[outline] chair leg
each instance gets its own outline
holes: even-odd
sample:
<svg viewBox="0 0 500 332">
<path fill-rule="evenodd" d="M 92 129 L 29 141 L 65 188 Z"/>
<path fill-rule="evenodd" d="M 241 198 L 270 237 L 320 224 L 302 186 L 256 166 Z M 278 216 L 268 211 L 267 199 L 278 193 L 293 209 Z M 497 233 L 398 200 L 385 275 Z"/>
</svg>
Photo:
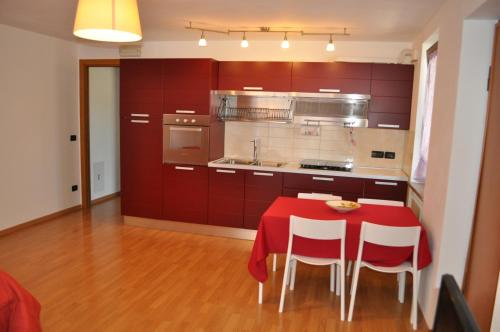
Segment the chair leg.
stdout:
<svg viewBox="0 0 500 332">
<path fill-rule="evenodd" d="M 341 270 L 340 265 L 337 265 L 336 285 L 336 295 L 339 296 L 340 296 L 341 289 Z"/>
<path fill-rule="evenodd" d="M 332 294 L 335 290 L 335 282 L 336 266 L 337 265 L 333 264 L 331 265 L 330 266 L 330 292 L 332 292 Z"/>
<path fill-rule="evenodd" d="M 340 266 L 341 272 L 340 274 L 341 278 L 341 283 L 340 281 L 341 287 L 341 321 L 344 321 L 345 319 L 345 272 L 345 262 L 341 262 Z"/>
<path fill-rule="evenodd" d="M 349 260 L 348 263 L 347 267 L 346 276 L 350 276 L 351 271 L 352 267 L 352 261 Z"/>
<path fill-rule="evenodd" d="M 286 287 L 286 283 L 288 279 L 290 272 L 290 262 L 287 256 L 286 260 L 284 274 L 283 278 L 282 289 L 280 299 L 279 309 L 279 313 L 281 313 L 283 312 L 285 297 Z"/>
<path fill-rule="evenodd" d="M 406 272 L 404 271 L 399 273 L 398 274 L 398 299 L 400 303 L 404 303 L 405 288 L 406 276 Z"/>
<path fill-rule="evenodd" d="M 273 254 L 273 261 L 272 270 L 274 273 L 277 269 L 277 254 Z"/>
<path fill-rule="evenodd" d="M 353 279 L 351 285 L 351 297 L 348 316 L 348 321 L 352 321 L 353 311 L 355 302 L 355 298 L 357 287 L 358 280 L 360 267 L 358 262 L 356 262 L 354 266 L 353 277 Z"/>
<path fill-rule="evenodd" d="M 420 273 L 418 270 L 413 272 L 413 291 L 412 300 L 411 317 L 411 322 L 413 326 L 413 329 L 416 330 L 417 328 L 417 323 L 418 301 L 417 303 L 418 298 L 419 282 L 420 277 Z"/>
<path fill-rule="evenodd" d="M 263 283 L 261 282 L 259 282 L 258 293 L 258 303 L 261 304 L 262 304 L 263 296 Z"/>
<path fill-rule="evenodd" d="M 291 260 L 290 265 L 291 275 L 290 286 L 290 290 L 294 290 L 295 281 L 297 265 L 297 260 Z"/>
</svg>

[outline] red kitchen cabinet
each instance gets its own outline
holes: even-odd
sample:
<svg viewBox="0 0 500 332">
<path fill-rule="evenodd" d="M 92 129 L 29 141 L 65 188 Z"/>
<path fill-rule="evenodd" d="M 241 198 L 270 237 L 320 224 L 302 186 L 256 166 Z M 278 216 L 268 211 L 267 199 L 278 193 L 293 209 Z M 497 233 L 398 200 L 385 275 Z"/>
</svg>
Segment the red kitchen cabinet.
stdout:
<svg viewBox="0 0 500 332">
<path fill-rule="evenodd" d="M 371 128 L 397 129 L 409 129 L 410 118 L 410 114 L 406 113 L 383 113 L 369 112 L 368 117 L 368 127 Z"/>
<path fill-rule="evenodd" d="M 393 97 L 404 97 L 411 98 L 412 95 L 413 81 L 391 81 L 375 80 L 371 80 L 371 92 L 372 96 Z"/>
<path fill-rule="evenodd" d="M 219 63 L 219 90 L 237 90 L 242 91 L 246 90 L 253 91 L 291 91 L 291 84 L 292 62 L 265 62 L 243 61 L 224 61 Z"/>
<path fill-rule="evenodd" d="M 244 170 L 220 168 L 209 168 L 209 197 L 208 224 L 231 227 L 243 228 L 244 198 L 245 185 Z"/>
<path fill-rule="evenodd" d="M 414 67 L 413 65 L 393 64 L 388 64 L 374 63 L 372 69 L 372 79 L 377 80 L 384 80 L 407 81 L 413 81 L 413 77 Z"/>
<path fill-rule="evenodd" d="M 376 179 L 365 179 L 365 198 L 380 199 L 390 200 L 394 200 L 406 202 L 407 188 L 407 182 L 403 181 L 382 180 Z"/>
<path fill-rule="evenodd" d="M 218 67 L 218 62 L 211 59 L 165 59 L 163 65 L 163 71 L 164 107 L 164 113 L 171 114 L 210 114 L 210 92 L 217 89 Z"/>
<path fill-rule="evenodd" d="M 121 172 L 121 207 L 123 215 L 151 218 L 161 218 L 162 214 L 162 126 L 161 116 L 152 116 L 145 118 L 128 116 L 120 118 L 120 136 Z M 133 106 L 126 107 L 127 111 L 132 111 L 141 104 Z M 122 109 L 128 105 L 121 105 Z"/>
<path fill-rule="evenodd" d="M 134 105 L 138 105 L 134 111 L 137 113 L 146 113 L 146 111 L 141 109 L 142 106 L 163 104 L 162 73 L 162 60 L 154 59 L 122 59 L 120 62 L 120 104 L 123 105 L 129 104 Z M 154 107 L 147 110 L 149 115 L 161 115 L 163 109 Z M 122 111 L 126 110 L 121 106 L 121 116 L 130 116 L 130 114 Z"/>
<path fill-rule="evenodd" d="M 252 170 L 247 170 L 245 176 L 245 190 L 244 227 L 248 229 L 257 229 L 262 215 L 278 196 L 282 195 L 283 177 L 283 173 Z"/>
<path fill-rule="evenodd" d="M 163 219 L 174 221 L 188 222 L 206 224 L 207 220 L 208 196 L 208 169 L 204 166 L 183 165 L 175 164 L 163 164 Z"/>
<path fill-rule="evenodd" d="M 372 64 L 368 63 L 329 62 L 328 62 L 294 62 L 292 72 L 292 91 L 301 92 L 324 92 L 347 93 L 370 94 L 370 84 Z"/>
<path fill-rule="evenodd" d="M 284 185 L 283 194 L 286 196 L 297 197 L 298 192 L 303 192 L 326 193 L 340 196 L 344 199 L 355 200 L 360 197 L 363 197 L 364 189 L 364 181 L 361 179 L 349 177 L 315 175 L 303 174 L 285 173 L 284 178 Z"/>
<path fill-rule="evenodd" d="M 377 113 L 385 113 L 408 114 L 411 112 L 411 98 L 397 97 L 381 97 L 375 96 L 371 98 L 370 107 L 370 112 Z"/>
</svg>

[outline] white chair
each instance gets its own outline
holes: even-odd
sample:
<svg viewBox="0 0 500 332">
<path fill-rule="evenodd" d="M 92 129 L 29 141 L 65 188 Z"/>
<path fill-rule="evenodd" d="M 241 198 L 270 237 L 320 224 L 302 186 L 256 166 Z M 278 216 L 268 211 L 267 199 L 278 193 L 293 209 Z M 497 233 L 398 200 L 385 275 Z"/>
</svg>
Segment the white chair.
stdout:
<svg viewBox="0 0 500 332">
<path fill-rule="evenodd" d="M 388 200 L 372 199 L 366 198 L 359 198 L 357 201 L 358 203 L 365 204 L 379 205 L 394 206 L 402 207 L 404 206 L 404 202 L 400 201 Z"/>
<path fill-rule="evenodd" d="M 326 200 L 324 201 L 333 200 L 342 200 L 342 197 L 329 194 L 317 193 L 298 193 L 298 198 L 305 199 Z"/>
<path fill-rule="evenodd" d="M 296 267 L 297 261 L 312 265 L 326 266 L 330 266 L 330 291 L 334 290 L 334 282 L 335 268 L 336 264 L 340 266 L 340 274 L 341 320 L 344 321 L 345 311 L 345 279 L 344 275 L 345 269 L 345 248 L 346 220 L 335 220 L 327 221 L 302 218 L 291 215 L 290 220 L 289 237 L 283 281 L 279 307 L 279 312 L 283 313 L 287 281 L 290 273 L 292 273 L 290 284 L 290 290 L 294 289 Z M 294 235 L 315 240 L 340 240 L 340 258 L 321 258 L 304 256 L 292 254 L 292 250 L 294 241 Z M 289 268 L 292 264 L 292 269 Z"/>
<path fill-rule="evenodd" d="M 333 200 L 342 200 L 342 196 L 335 196 L 330 194 L 316 193 L 298 193 L 298 198 L 305 199 L 326 200 L 324 201 Z M 277 267 L 277 254 L 273 254 L 273 263 L 272 268 L 273 272 L 275 272 Z"/>
<path fill-rule="evenodd" d="M 365 198 L 358 198 L 357 202 L 361 204 L 383 205 L 390 206 L 394 206 L 403 207 L 405 203 L 401 201 L 387 200 L 373 199 Z M 346 275 L 349 276 L 352 268 L 352 261 L 348 261 L 347 270 Z"/>
<path fill-rule="evenodd" d="M 381 272 L 388 273 L 396 273 L 400 276 L 398 280 L 399 286 L 398 299 L 402 304 L 404 301 L 404 293 L 405 273 L 410 272 L 413 276 L 413 290 L 410 323 L 413 325 L 413 329 L 417 329 L 417 301 L 419 282 L 419 274 L 417 266 L 418 251 L 421 226 L 409 227 L 398 227 L 379 225 L 366 222 L 362 222 L 358 252 L 353 275 L 353 280 L 351 284 L 351 299 L 350 303 L 348 321 L 352 320 L 356 292 L 360 268 L 365 267 Z M 413 257 L 412 262 L 404 262 L 397 266 L 386 267 L 382 266 L 378 266 L 362 260 L 364 247 L 365 242 L 392 247 L 413 247 Z"/>
</svg>

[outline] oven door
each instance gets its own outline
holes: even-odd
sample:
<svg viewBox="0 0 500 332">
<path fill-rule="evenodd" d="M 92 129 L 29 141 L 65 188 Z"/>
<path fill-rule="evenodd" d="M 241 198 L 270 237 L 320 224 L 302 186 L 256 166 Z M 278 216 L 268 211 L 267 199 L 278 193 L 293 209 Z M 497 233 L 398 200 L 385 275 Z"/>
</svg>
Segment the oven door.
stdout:
<svg viewBox="0 0 500 332">
<path fill-rule="evenodd" d="M 173 163 L 199 165 L 207 165 L 209 157 L 209 127 L 199 126 L 189 126 L 163 125 L 163 163 Z"/>
</svg>

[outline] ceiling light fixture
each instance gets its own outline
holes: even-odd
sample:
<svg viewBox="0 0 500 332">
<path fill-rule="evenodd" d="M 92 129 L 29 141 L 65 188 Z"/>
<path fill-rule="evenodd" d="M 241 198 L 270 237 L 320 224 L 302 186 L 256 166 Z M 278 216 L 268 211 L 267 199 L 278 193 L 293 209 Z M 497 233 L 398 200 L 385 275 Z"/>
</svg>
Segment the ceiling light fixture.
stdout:
<svg viewBox="0 0 500 332">
<path fill-rule="evenodd" d="M 142 35 L 137 0 L 79 0 L 76 13 L 74 24 L 73 34 L 78 37 L 92 40 L 110 42 L 134 42 L 142 39 Z"/>
<path fill-rule="evenodd" d="M 286 49 L 288 49 L 290 46 L 289 42 L 287 38 L 287 32 L 285 32 L 284 38 L 282 42 L 281 43 L 281 48 Z"/>
<path fill-rule="evenodd" d="M 240 44 L 242 48 L 248 48 L 249 44 L 247 39 L 246 38 L 246 34 L 247 33 L 243 32 L 243 37 L 241 41 L 241 44 Z"/>
<path fill-rule="evenodd" d="M 198 42 L 198 46 L 203 47 L 207 46 L 207 41 L 205 37 L 204 31 L 202 30 L 201 36 Z"/>
<path fill-rule="evenodd" d="M 333 43 L 332 39 L 332 35 L 330 35 L 328 44 L 326 46 L 326 51 L 331 52 L 335 51 L 335 45 Z"/>
</svg>

